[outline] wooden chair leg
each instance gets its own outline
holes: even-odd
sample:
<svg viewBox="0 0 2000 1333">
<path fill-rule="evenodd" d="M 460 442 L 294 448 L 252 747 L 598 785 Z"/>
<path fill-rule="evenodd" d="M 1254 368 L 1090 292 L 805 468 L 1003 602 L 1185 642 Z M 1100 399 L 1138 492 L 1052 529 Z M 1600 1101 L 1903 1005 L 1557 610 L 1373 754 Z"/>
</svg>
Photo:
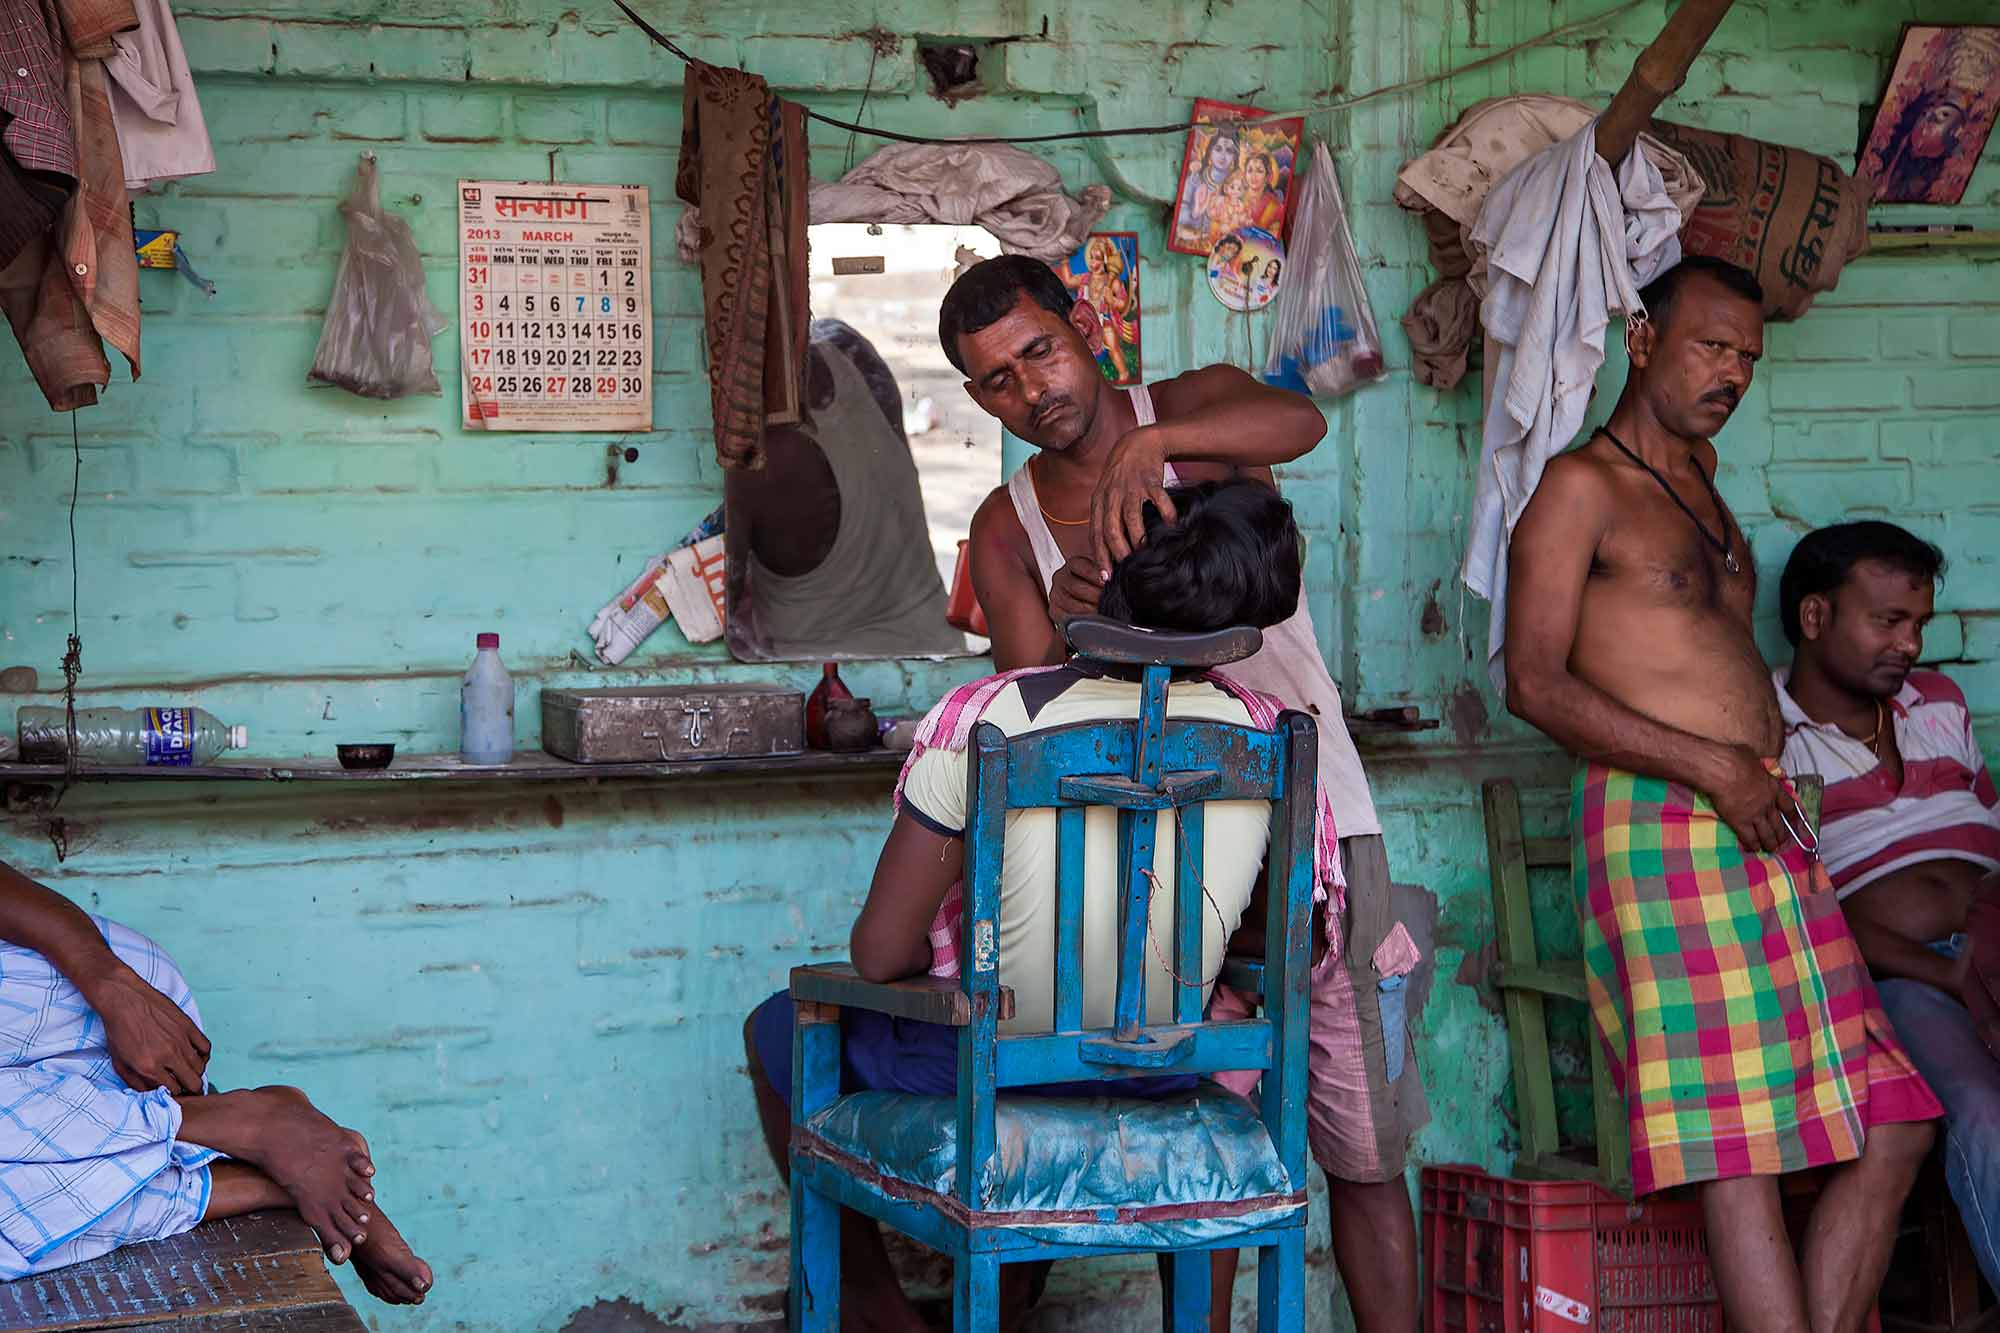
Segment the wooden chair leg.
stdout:
<svg viewBox="0 0 2000 1333">
<path fill-rule="evenodd" d="M 954 1262 L 953 1333 L 989 1333 L 999 1327 L 999 1256 L 989 1252 L 957 1255 Z"/>
<path fill-rule="evenodd" d="M 1304 1231 L 1299 1229 L 1283 1231 L 1278 1243 L 1259 1248 L 1258 1299 L 1258 1333 L 1302 1333 L 1304 1322 Z"/>
<path fill-rule="evenodd" d="M 840 1333 L 840 1224 L 838 1204 L 813 1189 L 802 1178 L 795 1164 L 791 1182 L 791 1232 L 790 1333 Z"/>
<path fill-rule="evenodd" d="M 1165 1282 L 1163 1294 L 1162 1323 L 1164 1333 L 1208 1333 L 1212 1275 L 1208 1251 L 1194 1250 L 1162 1253 Z"/>
</svg>

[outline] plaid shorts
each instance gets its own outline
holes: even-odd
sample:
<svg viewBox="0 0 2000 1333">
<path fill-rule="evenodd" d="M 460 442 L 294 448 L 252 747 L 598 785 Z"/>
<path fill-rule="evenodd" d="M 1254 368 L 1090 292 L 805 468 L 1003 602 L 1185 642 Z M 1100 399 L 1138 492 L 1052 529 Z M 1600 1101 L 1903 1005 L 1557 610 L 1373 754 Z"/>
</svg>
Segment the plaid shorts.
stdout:
<svg viewBox="0 0 2000 1333">
<path fill-rule="evenodd" d="M 1339 840 L 1347 894 L 1342 947 L 1337 955 L 1330 952 L 1313 970 L 1310 993 L 1310 1052 L 1308 1066 L 1308 1139 L 1315 1162 L 1333 1179 L 1357 1184 L 1378 1183 L 1400 1178 L 1406 1169 L 1409 1140 L 1431 1118 L 1405 1013 L 1406 977 L 1384 978 L 1377 973 L 1372 956 L 1395 927 L 1388 862 L 1380 835 L 1365 835 Z M 1218 984 L 1209 1008 L 1210 1019 L 1222 1020 L 1249 1017 L 1252 1010 L 1238 993 Z M 1259 1080 L 1255 1070 L 1217 1076 L 1220 1083 L 1245 1095 Z"/>
</svg>

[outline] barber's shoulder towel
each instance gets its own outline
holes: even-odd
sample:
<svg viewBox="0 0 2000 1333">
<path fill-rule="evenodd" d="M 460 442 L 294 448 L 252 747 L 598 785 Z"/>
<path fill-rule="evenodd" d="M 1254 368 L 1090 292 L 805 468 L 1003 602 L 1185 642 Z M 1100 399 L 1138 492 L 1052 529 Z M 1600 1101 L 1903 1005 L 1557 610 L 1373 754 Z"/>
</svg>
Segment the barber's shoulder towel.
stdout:
<svg viewBox="0 0 2000 1333">
<path fill-rule="evenodd" d="M 212 1150 L 176 1141 L 182 1111 L 164 1087 L 141 1093 L 127 1086 L 112 1068 L 102 1022 L 74 986 L 39 953 L 0 940 L 0 1165 L 0 1281 L 9 1281 L 102 1255 L 123 1245 L 176 1235 L 200 1222 L 209 1200 Z M 114 922 L 91 918 L 117 955 L 200 1025 L 193 996 L 176 965 L 154 942 Z"/>
<path fill-rule="evenodd" d="M 1584 904 L 1584 942 L 1589 1002 L 1628 1115 L 1635 1192 L 1641 1195 L 1687 1182 L 1787 1173 L 1857 1158 L 1872 1125 L 1935 1118 L 1942 1110 L 1894 1035 L 1822 866 L 1795 844 L 1772 856 L 1747 854 L 1707 798 L 1684 786 L 1594 764 L 1576 770 L 1571 815 L 1575 894 Z"/>
<path fill-rule="evenodd" d="M 964 751 L 976 723 L 1011 684 L 1025 677 L 1062 667 L 1041 667 L 1016 670 L 966 683 L 945 696 L 922 721 L 896 786 L 895 801 L 900 809 L 905 784 L 918 761 L 928 750 Z M 1337 950 L 1341 936 L 1337 925 L 1343 906 L 1344 879 L 1339 856 L 1338 835 L 1328 796 L 1323 787 L 1318 793 L 1315 827 L 1315 902 L 1326 904 L 1326 929 L 1330 949 Z M 929 928 L 933 959 L 929 974 L 940 977 L 960 976 L 959 944 L 963 917 L 962 884 L 952 885 Z M 1275 697 L 1244 687 L 1218 671 L 1200 677 L 1243 703 L 1253 726 L 1267 731 L 1274 728 L 1283 706 Z"/>
</svg>

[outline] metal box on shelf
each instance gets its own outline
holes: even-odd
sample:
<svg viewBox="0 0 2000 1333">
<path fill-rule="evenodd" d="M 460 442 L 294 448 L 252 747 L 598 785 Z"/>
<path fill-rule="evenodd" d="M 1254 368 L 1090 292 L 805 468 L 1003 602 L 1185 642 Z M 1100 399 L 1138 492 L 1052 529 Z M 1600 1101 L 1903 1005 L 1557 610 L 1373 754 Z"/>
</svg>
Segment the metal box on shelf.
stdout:
<svg viewBox="0 0 2000 1333">
<path fill-rule="evenodd" d="M 804 697 L 799 691 L 765 685 L 689 685 L 570 690 L 545 689 L 542 693 L 542 743 L 548 753 L 580 763 L 612 763 L 760 757 L 801 753 L 804 733 Z"/>
</svg>

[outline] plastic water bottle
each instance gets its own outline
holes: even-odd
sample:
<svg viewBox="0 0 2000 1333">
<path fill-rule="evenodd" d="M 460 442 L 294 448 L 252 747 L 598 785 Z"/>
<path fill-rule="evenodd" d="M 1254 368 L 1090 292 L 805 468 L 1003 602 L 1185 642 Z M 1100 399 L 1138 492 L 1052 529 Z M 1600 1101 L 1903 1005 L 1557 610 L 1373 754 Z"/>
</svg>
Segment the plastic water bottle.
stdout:
<svg viewBox="0 0 2000 1333">
<path fill-rule="evenodd" d="M 480 633 L 476 640 L 477 654 L 463 682 L 461 695 L 462 761 L 476 765 L 497 765 L 509 763 L 514 753 L 514 691 L 511 678 L 499 659 L 499 636 L 495 633 Z"/>
<path fill-rule="evenodd" d="M 106 765 L 183 766 L 207 765 L 226 750 L 247 748 L 247 727 L 225 725 L 204 709 L 158 707 L 133 709 L 79 709 L 76 713 L 77 753 L 79 761 Z M 65 708 L 26 705 L 17 711 L 18 737 L 23 760 L 38 762 L 62 762 L 68 749 Z"/>
</svg>

